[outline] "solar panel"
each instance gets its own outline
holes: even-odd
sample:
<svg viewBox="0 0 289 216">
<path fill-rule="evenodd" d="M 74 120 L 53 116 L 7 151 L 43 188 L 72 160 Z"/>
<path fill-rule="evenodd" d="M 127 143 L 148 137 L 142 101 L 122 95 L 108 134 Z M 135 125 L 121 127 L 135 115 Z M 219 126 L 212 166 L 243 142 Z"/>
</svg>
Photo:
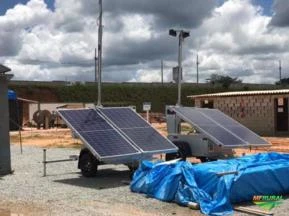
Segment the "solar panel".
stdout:
<svg viewBox="0 0 289 216">
<path fill-rule="evenodd" d="M 225 128 L 231 131 L 239 137 L 246 141 L 249 144 L 268 144 L 268 142 L 252 131 L 233 119 L 229 117 L 220 111 L 215 109 L 198 109 L 198 110 L 206 115 L 220 124 Z"/>
<path fill-rule="evenodd" d="M 260 146 L 269 145 L 269 143 L 250 130 L 231 118 L 219 111 L 214 109 L 195 108 L 185 107 L 173 107 L 172 109 L 184 120 L 190 123 L 196 127 L 199 131 L 207 135 L 210 139 L 218 144 L 228 147 L 233 147 L 256 146 Z"/>
<path fill-rule="evenodd" d="M 140 154 L 138 150 L 118 131 L 113 127 L 98 113 L 93 109 L 79 109 L 77 110 L 58 110 L 58 112 L 63 119 L 72 130 L 77 133 L 82 140 L 99 159 L 103 159 L 111 157 L 115 158 L 119 157 L 123 157 L 125 155 L 136 155 Z"/>
<path fill-rule="evenodd" d="M 169 152 L 173 152 L 177 151 L 177 147 L 173 143 L 163 136 L 140 116 L 130 108 L 124 107 L 122 108 L 103 108 L 99 109 L 102 114 L 117 127 L 121 130 L 126 137 L 130 140 L 139 148 L 144 152 L 162 152 L 164 153 Z"/>
<path fill-rule="evenodd" d="M 103 114 L 111 120 L 112 120 L 115 125 L 119 128 L 121 129 L 126 128 L 130 128 L 147 127 L 151 127 L 145 120 L 129 107 L 118 107 L 116 108 L 103 108 L 99 109 Z"/>
</svg>

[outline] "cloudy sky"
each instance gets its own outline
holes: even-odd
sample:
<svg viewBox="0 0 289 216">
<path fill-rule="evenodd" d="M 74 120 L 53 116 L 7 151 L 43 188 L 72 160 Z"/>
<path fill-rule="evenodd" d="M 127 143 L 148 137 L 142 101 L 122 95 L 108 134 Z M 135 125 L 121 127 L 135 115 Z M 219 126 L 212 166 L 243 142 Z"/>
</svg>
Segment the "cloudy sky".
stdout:
<svg viewBox="0 0 289 216">
<path fill-rule="evenodd" d="M 164 62 L 164 80 L 168 82 L 172 80 L 172 69 L 177 63 L 177 39 L 168 35 L 169 28 L 182 29 L 190 31 L 191 36 L 185 40 L 183 53 L 184 63 L 184 78 L 186 82 L 196 82 L 196 53 L 199 57 L 200 82 L 204 82 L 213 73 L 237 77 L 248 83 L 274 83 L 278 78 L 278 60 L 282 61 L 283 77 L 289 77 L 289 0 L 146 0 L 103 0 L 104 15 L 103 20 L 104 29 L 103 42 L 103 80 L 111 82 L 157 82 L 161 80 L 160 66 L 162 58 Z M 98 0 L 0 0 L 0 62 L 11 68 L 15 75 L 14 80 L 45 80 L 90 81 L 94 80 L 94 49 L 97 45 L 97 32 Z"/>
</svg>

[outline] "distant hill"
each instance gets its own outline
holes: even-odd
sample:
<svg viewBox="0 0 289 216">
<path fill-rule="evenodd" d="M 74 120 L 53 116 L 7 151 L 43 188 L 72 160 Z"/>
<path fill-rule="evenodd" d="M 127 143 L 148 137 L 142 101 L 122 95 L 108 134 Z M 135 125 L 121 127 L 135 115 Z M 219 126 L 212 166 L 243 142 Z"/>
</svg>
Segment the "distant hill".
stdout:
<svg viewBox="0 0 289 216">
<path fill-rule="evenodd" d="M 134 105 L 137 107 L 137 111 L 142 111 L 142 106 L 143 102 L 152 102 L 152 112 L 164 112 L 165 105 L 174 105 L 177 100 L 177 85 L 173 83 L 164 83 L 163 85 L 160 83 L 102 83 L 102 97 L 103 105 L 112 106 L 121 106 Z M 15 91 L 19 97 L 42 102 L 79 102 L 92 103 L 97 100 L 97 86 L 93 83 L 69 83 L 62 81 L 46 82 L 24 81 L 10 81 L 9 88 Z M 251 84 L 242 84 L 232 85 L 229 89 L 225 89 L 218 85 L 188 83 L 184 83 L 182 86 L 182 104 L 184 105 L 193 106 L 193 102 L 185 96 L 228 91 L 235 91 L 258 90 L 284 88 L 284 86 Z"/>
</svg>

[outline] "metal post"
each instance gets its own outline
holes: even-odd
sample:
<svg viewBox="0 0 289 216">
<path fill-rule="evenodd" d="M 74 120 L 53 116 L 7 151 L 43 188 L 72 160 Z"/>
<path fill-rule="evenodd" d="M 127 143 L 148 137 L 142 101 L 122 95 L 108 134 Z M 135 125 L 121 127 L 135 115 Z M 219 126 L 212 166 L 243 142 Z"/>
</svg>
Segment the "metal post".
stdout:
<svg viewBox="0 0 289 216">
<path fill-rule="evenodd" d="M 46 149 L 43 149 L 43 177 L 47 176 L 46 175 Z"/>
<path fill-rule="evenodd" d="M 40 117 L 40 109 L 41 111 L 40 105 L 40 101 L 39 99 L 37 106 L 38 114 Z M 37 129 L 40 129 L 41 125 L 38 120 L 37 122 Z"/>
<path fill-rule="evenodd" d="M 97 50 L 95 47 L 95 58 L 94 56 L 95 64 L 95 84 L 98 90 L 98 65 L 97 60 L 98 62 L 97 54 Z M 98 99 L 95 99 L 95 104 L 97 104 L 97 101 Z M 98 96 L 96 97 L 98 98 Z"/>
<path fill-rule="evenodd" d="M 161 60 L 161 82 L 163 86 L 163 60 Z"/>
<path fill-rule="evenodd" d="M 181 104 L 181 85 L 182 73 L 181 75 L 182 71 L 182 49 L 183 35 L 183 31 L 180 31 L 179 34 L 179 41 L 178 58 L 178 98 L 177 105 L 180 106 Z"/>
<path fill-rule="evenodd" d="M 197 71 L 197 84 L 199 84 L 199 64 L 198 55 L 197 53 L 196 61 L 196 65 L 197 69 L 196 67 Z"/>
<path fill-rule="evenodd" d="M 95 64 L 95 83 L 97 83 L 98 79 L 98 75 L 97 62 L 98 58 L 97 60 L 97 50 L 95 47 L 95 58 L 94 56 Z"/>
<path fill-rule="evenodd" d="M 19 101 L 17 98 L 16 102 L 17 112 L 18 124 L 17 122 L 19 136 L 20 148 L 21 154 L 23 154 L 22 138 L 21 129 L 22 131 L 22 125 L 20 120 L 21 116 L 20 118 L 19 105 Z"/>
<path fill-rule="evenodd" d="M 19 127 L 19 132 L 18 130 L 19 134 L 19 138 L 20 146 L 20 151 L 22 155 L 23 153 L 23 149 L 22 142 L 22 138 L 21 129 L 23 129 Z"/>
<path fill-rule="evenodd" d="M 279 73 L 280 85 L 281 83 L 282 78 L 281 73 L 282 69 L 281 64 L 281 60 L 279 60 Z"/>
<path fill-rule="evenodd" d="M 102 0 L 99 0 L 99 20 L 98 37 L 98 97 L 97 106 L 102 106 L 101 103 L 101 82 L 102 76 L 101 78 L 102 68 L 102 27 L 103 29 L 102 22 Z"/>
<path fill-rule="evenodd" d="M 146 113 L 146 117 L 148 124 L 149 122 L 149 110 L 147 110 Z"/>
</svg>

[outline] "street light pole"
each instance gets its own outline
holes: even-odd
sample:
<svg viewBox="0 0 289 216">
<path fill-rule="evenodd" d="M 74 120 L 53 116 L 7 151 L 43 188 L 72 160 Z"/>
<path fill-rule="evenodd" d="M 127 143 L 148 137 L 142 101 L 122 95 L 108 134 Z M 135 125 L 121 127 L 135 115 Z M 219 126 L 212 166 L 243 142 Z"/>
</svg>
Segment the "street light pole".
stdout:
<svg viewBox="0 0 289 216">
<path fill-rule="evenodd" d="M 101 76 L 102 70 L 102 27 L 103 29 L 102 22 L 102 0 L 99 0 L 99 20 L 98 37 L 98 68 L 97 66 L 98 72 L 98 95 L 97 106 L 102 106 L 101 103 L 101 86 L 102 74 Z"/>
<path fill-rule="evenodd" d="M 199 62 L 198 53 L 196 59 L 196 63 L 197 77 L 197 84 L 199 84 Z"/>
<path fill-rule="evenodd" d="M 161 60 L 161 82 L 163 86 L 163 68 L 164 68 L 163 64 L 163 60 Z"/>
<path fill-rule="evenodd" d="M 282 71 L 281 60 L 279 60 L 279 75 L 280 85 L 282 80 L 281 71 Z"/>
<path fill-rule="evenodd" d="M 180 106 L 181 104 L 181 90 L 182 74 L 182 47 L 183 37 L 182 30 L 179 34 L 179 41 L 178 58 L 178 95 L 177 106 Z"/>
<path fill-rule="evenodd" d="M 177 36 L 177 32 L 179 33 L 178 35 L 179 39 L 178 56 L 178 93 L 177 106 L 181 106 L 181 91 L 182 73 L 182 44 L 185 38 L 190 36 L 189 32 L 188 32 L 181 30 L 176 30 L 170 29 L 169 31 L 169 35 L 176 37 Z"/>
</svg>

